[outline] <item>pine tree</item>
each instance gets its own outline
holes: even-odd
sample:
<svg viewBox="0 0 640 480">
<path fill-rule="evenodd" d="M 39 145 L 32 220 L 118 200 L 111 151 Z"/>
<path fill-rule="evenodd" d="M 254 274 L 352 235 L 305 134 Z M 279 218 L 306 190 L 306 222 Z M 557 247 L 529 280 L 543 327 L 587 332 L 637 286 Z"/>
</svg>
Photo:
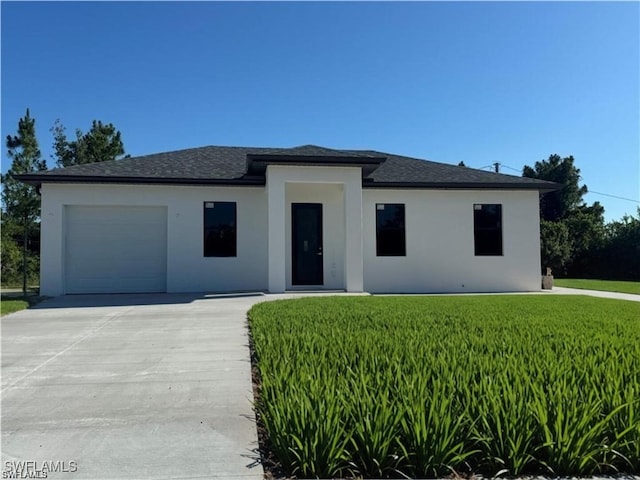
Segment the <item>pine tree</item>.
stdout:
<svg viewBox="0 0 640 480">
<path fill-rule="evenodd" d="M 121 138 L 121 134 L 112 123 L 105 124 L 101 121 L 94 119 L 90 130 L 84 134 L 80 129 L 76 130 L 76 140 L 70 141 L 66 138 L 65 128 L 59 120 L 57 120 L 51 130 L 54 137 L 54 148 L 57 165 L 61 167 L 113 160 L 117 159 L 125 154 L 124 146 Z"/>
<path fill-rule="evenodd" d="M 29 108 L 24 117 L 19 120 L 17 135 L 13 136 L 8 135 L 6 141 L 7 153 L 12 162 L 11 166 L 2 179 L 3 186 L 2 197 L 4 208 L 2 221 L 3 225 L 11 224 L 15 230 L 22 238 L 22 262 L 23 294 L 27 292 L 28 264 L 28 240 L 30 232 L 34 230 L 40 216 L 40 199 L 35 187 L 23 183 L 15 179 L 16 175 L 46 170 L 46 161 L 42 159 L 35 131 L 35 119 L 30 116 Z"/>
</svg>

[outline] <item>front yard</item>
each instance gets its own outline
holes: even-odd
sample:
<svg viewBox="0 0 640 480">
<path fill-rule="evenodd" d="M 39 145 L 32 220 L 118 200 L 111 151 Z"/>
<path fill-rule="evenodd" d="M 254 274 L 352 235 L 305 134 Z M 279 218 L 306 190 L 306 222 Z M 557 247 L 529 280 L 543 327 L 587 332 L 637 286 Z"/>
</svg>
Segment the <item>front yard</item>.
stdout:
<svg viewBox="0 0 640 480">
<path fill-rule="evenodd" d="M 279 464 L 273 471 L 304 477 L 362 476 L 384 478 L 439 477 L 451 474 L 517 475 L 530 474 L 573 475 L 640 471 L 640 320 L 637 303 L 579 296 L 472 296 L 464 297 L 328 297 L 261 303 L 249 312 L 257 380 L 257 409 L 260 428 L 266 433 L 260 442 L 265 457 Z"/>
</svg>

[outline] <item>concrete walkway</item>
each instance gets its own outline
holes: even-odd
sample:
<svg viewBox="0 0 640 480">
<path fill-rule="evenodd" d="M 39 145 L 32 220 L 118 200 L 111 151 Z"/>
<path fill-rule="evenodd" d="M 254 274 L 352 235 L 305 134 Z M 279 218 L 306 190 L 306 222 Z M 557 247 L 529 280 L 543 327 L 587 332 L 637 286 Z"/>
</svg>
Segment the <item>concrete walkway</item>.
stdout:
<svg viewBox="0 0 640 480">
<path fill-rule="evenodd" d="M 549 293 L 563 295 L 584 295 L 597 297 L 640 302 L 640 295 L 624 293 L 601 291 L 560 287 L 554 286 Z"/>
<path fill-rule="evenodd" d="M 2 472 L 9 471 L 19 461 L 33 461 L 37 470 L 46 462 L 66 462 L 67 471 L 75 466 L 75 473 L 49 472 L 48 478 L 106 479 L 119 478 L 222 478 L 263 479 L 263 470 L 259 462 L 246 327 L 246 312 L 256 302 L 264 300 L 264 296 L 240 296 L 170 295 L 108 295 L 60 297 L 46 301 L 31 309 L 2 317 Z"/>
</svg>

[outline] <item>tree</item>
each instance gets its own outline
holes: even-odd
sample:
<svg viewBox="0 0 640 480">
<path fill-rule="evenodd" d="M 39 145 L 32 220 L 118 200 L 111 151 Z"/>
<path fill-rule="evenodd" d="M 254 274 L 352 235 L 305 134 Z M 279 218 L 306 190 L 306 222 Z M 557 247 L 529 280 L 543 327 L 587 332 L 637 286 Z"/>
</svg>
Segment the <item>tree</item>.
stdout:
<svg viewBox="0 0 640 480">
<path fill-rule="evenodd" d="M 54 151 L 57 165 L 61 167 L 106 161 L 115 160 L 124 156 L 125 152 L 120 132 L 111 123 L 105 124 L 98 120 L 94 120 L 90 130 L 84 134 L 80 129 L 76 129 L 76 139 L 70 142 L 66 136 L 65 129 L 60 120 L 57 120 L 51 130 L 54 137 Z"/>
<path fill-rule="evenodd" d="M 606 232 L 604 245 L 600 252 L 598 265 L 600 270 L 606 277 L 615 279 L 640 281 L 640 208 L 638 208 L 635 217 L 626 214 L 620 221 L 609 222 L 606 227 Z"/>
<path fill-rule="evenodd" d="M 553 272 L 565 274 L 566 266 L 571 258 L 571 245 L 569 237 L 569 230 L 563 222 L 553 222 L 542 219 L 540 223 L 541 249 L 541 258 L 543 267 L 551 267 Z"/>
<path fill-rule="evenodd" d="M 562 221 L 568 228 L 571 253 L 571 261 L 569 268 L 571 276 L 578 277 L 597 277 L 599 272 L 595 257 L 604 244 L 605 236 L 604 208 L 598 201 L 591 206 L 581 205 L 570 212 Z"/>
<path fill-rule="evenodd" d="M 542 196 L 540 205 L 541 216 L 544 220 L 553 221 L 565 218 L 569 212 L 583 204 L 582 197 L 588 192 L 587 185 L 579 186 L 580 170 L 575 167 L 573 156 L 562 158 L 556 154 L 552 154 L 548 159 L 536 163 L 534 168 L 524 165 L 523 176 L 543 180 L 552 181 L 564 185 L 561 189 Z"/>
<path fill-rule="evenodd" d="M 22 252 L 19 246 L 16 242 L 14 238 L 13 226 L 5 222 L 3 217 L 3 222 L 2 229 L 0 233 L 1 239 L 0 238 L 1 248 L 0 254 L 1 260 L 0 266 L 1 272 L 2 282 L 11 284 L 19 282 L 22 269 Z"/>
<path fill-rule="evenodd" d="M 591 270 L 589 255 L 601 246 L 604 238 L 604 208 L 597 202 L 590 206 L 584 204 L 583 197 L 588 191 L 587 185 L 580 185 L 580 170 L 575 166 L 573 155 L 563 158 L 554 153 L 546 160 L 536 162 L 534 168 L 524 166 L 522 176 L 555 182 L 562 185 L 561 189 L 542 195 L 540 199 L 541 239 L 541 251 L 542 267 L 550 267 L 564 274 L 582 274 Z"/>
<path fill-rule="evenodd" d="M 15 179 L 15 175 L 30 173 L 37 171 L 46 170 L 46 161 L 42 159 L 35 131 L 35 120 L 30 115 L 28 108 L 24 117 L 19 120 L 17 135 L 8 135 L 6 141 L 8 156 L 12 161 L 11 167 L 3 177 L 2 201 L 4 206 L 4 214 L 2 218 L 3 229 L 12 226 L 18 236 L 22 236 L 22 269 L 23 291 L 26 295 L 28 274 L 28 243 L 29 235 L 35 228 L 40 216 L 40 199 L 36 189 Z M 11 248 L 8 241 L 6 241 L 7 248 Z"/>
</svg>

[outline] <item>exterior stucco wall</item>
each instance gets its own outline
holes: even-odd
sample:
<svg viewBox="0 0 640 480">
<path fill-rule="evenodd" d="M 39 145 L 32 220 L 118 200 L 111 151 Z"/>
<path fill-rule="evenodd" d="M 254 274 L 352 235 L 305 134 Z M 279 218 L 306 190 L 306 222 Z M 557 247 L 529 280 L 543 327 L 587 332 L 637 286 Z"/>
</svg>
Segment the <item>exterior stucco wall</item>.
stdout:
<svg viewBox="0 0 640 480">
<path fill-rule="evenodd" d="M 214 292 L 251 290 L 276 292 L 291 288 L 291 202 L 323 203 L 324 288 L 386 293 L 535 291 L 540 289 L 538 191 L 432 190 L 361 189 L 361 169 L 344 167 L 298 167 L 268 166 L 266 187 L 221 187 L 121 185 L 42 184 L 41 291 L 43 295 L 53 296 L 65 294 L 65 205 L 119 206 L 161 206 L 167 208 L 167 292 L 207 291 Z M 231 201 L 237 203 L 237 257 L 225 258 L 203 257 L 203 204 L 208 201 Z M 405 216 L 407 253 L 406 257 L 376 257 L 376 203 L 405 203 Z M 502 203 L 503 257 L 478 257 L 474 256 L 473 203 Z"/>
<path fill-rule="evenodd" d="M 364 281 L 365 292 L 380 293 L 474 292 L 531 291 L 540 290 L 540 264 L 538 191 L 429 190 L 431 191 L 367 189 L 363 191 Z M 405 203 L 406 257 L 376 257 L 376 203 Z M 503 256 L 474 256 L 474 203 L 491 203 L 502 204 Z"/>
<path fill-rule="evenodd" d="M 362 190 L 361 169 L 356 167 L 292 166 L 268 165 L 266 173 L 266 184 L 268 203 L 268 290 L 273 293 L 282 292 L 291 287 L 291 202 L 323 203 L 323 235 L 325 245 L 332 249 L 333 254 L 324 260 L 324 288 L 339 288 L 358 293 L 363 289 L 362 248 Z"/>
<path fill-rule="evenodd" d="M 267 290 L 267 220 L 266 195 L 264 187 L 184 187 L 178 186 L 43 184 L 42 191 L 41 294 L 51 296 L 65 294 L 64 250 L 65 244 L 65 205 L 154 206 L 163 206 L 167 208 L 167 292 Z M 207 201 L 229 201 L 237 203 L 237 257 L 203 257 L 203 204 Z"/>
</svg>

